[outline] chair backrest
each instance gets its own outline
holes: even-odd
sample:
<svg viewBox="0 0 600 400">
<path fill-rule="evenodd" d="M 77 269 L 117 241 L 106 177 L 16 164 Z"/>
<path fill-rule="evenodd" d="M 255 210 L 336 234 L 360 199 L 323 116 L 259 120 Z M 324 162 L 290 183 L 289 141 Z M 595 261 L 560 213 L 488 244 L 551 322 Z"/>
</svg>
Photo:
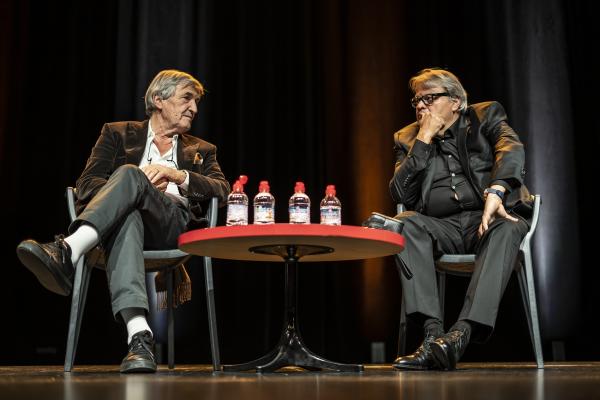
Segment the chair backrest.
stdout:
<svg viewBox="0 0 600 400">
<path fill-rule="evenodd" d="M 76 189 L 72 187 L 67 187 L 66 194 L 68 211 L 70 220 L 70 222 L 73 222 L 76 218 L 75 206 L 76 198 Z"/>
<path fill-rule="evenodd" d="M 462 276 L 471 274 L 473 270 L 475 259 L 475 254 L 443 254 L 436 262 L 436 267 L 439 271 Z M 531 239 L 536 230 L 539 217 L 541 202 L 541 195 L 537 194 L 532 196 L 533 206 L 533 212 L 529 230 L 521 242 L 520 249 L 522 251 L 529 248 Z M 397 204 L 397 212 L 399 213 L 406 211 L 405 206 L 401 203 Z"/>
</svg>

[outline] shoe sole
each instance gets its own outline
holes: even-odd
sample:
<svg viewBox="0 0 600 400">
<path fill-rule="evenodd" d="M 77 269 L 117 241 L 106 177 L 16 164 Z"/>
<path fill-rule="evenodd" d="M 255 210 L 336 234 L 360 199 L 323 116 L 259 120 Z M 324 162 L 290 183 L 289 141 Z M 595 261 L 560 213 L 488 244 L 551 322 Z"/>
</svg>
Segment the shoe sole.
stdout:
<svg viewBox="0 0 600 400">
<path fill-rule="evenodd" d="M 436 366 L 440 369 L 451 370 L 456 370 L 456 362 L 453 356 L 450 351 L 446 352 L 441 345 L 434 342 L 430 346 Z"/>
<path fill-rule="evenodd" d="M 157 368 L 156 364 L 149 361 L 137 360 L 139 361 L 133 361 L 128 363 L 124 367 L 122 364 L 120 371 L 122 373 L 152 373 L 156 372 Z"/>
<path fill-rule="evenodd" d="M 54 293 L 65 296 L 70 295 L 71 289 L 70 290 L 71 283 L 67 280 L 65 281 L 61 276 L 56 274 L 46 266 L 44 260 L 48 257 L 39 248 L 39 246 L 34 241 L 24 241 L 17 248 L 17 255 L 22 264 L 35 275 L 38 280 L 45 288 Z"/>
<path fill-rule="evenodd" d="M 424 371 L 429 370 L 434 368 L 432 367 L 414 366 L 410 366 L 402 365 L 392 364 L 392 367 L 397 370 L 408 370 L 415 371 L 419 370 L 420 371 Z"/>
</svg>

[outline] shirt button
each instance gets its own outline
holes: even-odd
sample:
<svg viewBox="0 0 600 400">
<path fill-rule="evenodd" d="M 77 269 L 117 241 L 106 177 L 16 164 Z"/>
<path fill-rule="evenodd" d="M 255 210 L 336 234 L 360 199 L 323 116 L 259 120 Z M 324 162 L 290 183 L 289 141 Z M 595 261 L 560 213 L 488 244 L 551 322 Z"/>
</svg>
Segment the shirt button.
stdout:
<svg viewBox="0 0 600 400">
<path fill-rule="evenodd" d="M 451 176 L 454 177 L 455 175 L 455 173 L 451 173 Z"/>
<path fill-rule="evenodd" d="M 454 190 L 456 189 L 456 186 L 455 187 L 454 185 L 450 187 Z"/>
<path fill-rule="evenodd" d="M 450 158 L 452 158 L 452 155 L 447 156 Z"/>
</svg>

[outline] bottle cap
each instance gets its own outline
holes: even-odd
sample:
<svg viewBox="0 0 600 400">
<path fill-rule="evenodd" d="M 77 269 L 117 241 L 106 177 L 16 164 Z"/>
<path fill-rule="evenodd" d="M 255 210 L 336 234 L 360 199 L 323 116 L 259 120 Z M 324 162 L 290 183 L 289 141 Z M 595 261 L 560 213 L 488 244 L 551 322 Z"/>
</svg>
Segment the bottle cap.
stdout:
<svg viewBox="0 0 600 400">
<path fill-rule="evenodd" d="M 240 175 L 238 180 L 236 180 L 233 186 L 233 191 L 236 192 L 243 192 L 243 188 L 246 183 L 247 183 L 248 179 L 248 177 L 244 175 Z"/>
<path fill-rule="evenodd" d="M 326 188 L 325 195 L 328 196 L 335 196 L 336 194 L 336 192 L 335 185 L 327 185 Z"/>
<path fill-rule="evenodd" d="M 259 192 L 269 192 L 270 188 L 268 181 L 264 180 L 266 181 L 260 181 L 259 186 Z"/>
<path fill-rule="evenodd" d="M 299 182 L 296 182 L 294 191 L 296 192 L 300 192 L 304 193 L 305 191 L 305 187 L 303 182 L 297 181 Z"/>
</svg>

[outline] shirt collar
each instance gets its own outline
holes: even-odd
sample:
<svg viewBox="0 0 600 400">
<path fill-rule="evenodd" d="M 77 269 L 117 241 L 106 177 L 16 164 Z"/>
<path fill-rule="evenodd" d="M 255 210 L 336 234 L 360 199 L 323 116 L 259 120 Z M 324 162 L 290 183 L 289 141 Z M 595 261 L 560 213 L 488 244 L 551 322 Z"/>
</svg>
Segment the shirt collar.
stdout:
<svg viewBox="0 0 600 400">
<path fill-rule="evenodd" d="M 455 138 L 458 133 L 465 125 L 465 117 L 464 113 L 461 112 L 459 116 L 455 122 L 444 132 L 444 138 Z"/>
</svg>

